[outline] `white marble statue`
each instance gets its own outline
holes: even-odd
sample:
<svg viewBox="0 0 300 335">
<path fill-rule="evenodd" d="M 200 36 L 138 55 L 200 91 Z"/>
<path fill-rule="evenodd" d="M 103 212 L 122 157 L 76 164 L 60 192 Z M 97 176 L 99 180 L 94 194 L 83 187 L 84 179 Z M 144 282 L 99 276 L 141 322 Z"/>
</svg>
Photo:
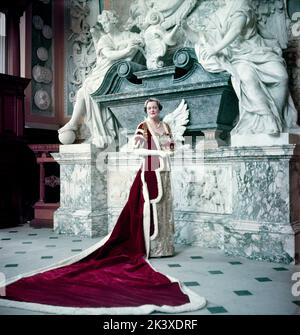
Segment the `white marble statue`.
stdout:
<svg viewBox="0 0 300 335">
<path fill-rule="evenodd" d="M 179 0 L 167 0 L 163 1 L 153 0 L 135 0 L 130 7 L 130 17 L 126 25 L 128 30 L 135 26 L 140 29 L 144 42 L 145 47 L 144 52 L 148 69 L 156 69 L 165 66 L 161 58 L 166 54 L 169 46 L 175 46 L 180 38 L 178 33 L 178 29 L 182 20 L 185 19 L 197 4 L 197 0 L 189 0 L 185 1 Z"/>
<path fill-rule="evenodd" d="M 161 25 L 163 29 L 168 30 L 173 27 L 179 24 L 183 19 L 187 17 L 189 13 L 193 10 L 199 1 L 197 0 L 163 0 L 165 1 L 157 0 L 134 0 L 130 7 L 130 17 L 127 23 L 128 29 L 134 26 L 141 27 L 144 31 L 143 23 L 145 23 L 145 18 L 150 11 L 153 12 L 159 13 L 162 15 L 163 21 Z"/>
<path fill-rule="evenodd" d="M 199 62 L 207 71 L 214 72 L 228 71 L 232 77 L 232 83 L 239 100 L 240 115 L 237 124 L 230 134 L 263 134 L 276 135 L 281 133 L 298 131 L 296 110 L 288 89 L 288 78 L 285 61 L 282 57 L 282 51 L 276 39 L 263 38 L 258 30 L 256 15 L 251 3 L 246 0 L 216 0 L 217 8 L 205 21 L 206 26 L 204 30 L 193 31 L 193 27 L 187 22 L 189 27 L 187 36 L 195 42 L 195 49 Z"/>
<path fill-rule="evenodd" d="M 147 2 L 149 7 L 153 9 L 153 10 L 162 14 L 164 18 L 164 22 L 162 23 L 162 27 L 167 30 L 177 25 L 189 14 L 199 1 L 197 0 L 184 0 L 186 1 L 178 0 L 163 0 L 165 1 L 157 0 L 149 0 L 145 2 Z"/>
<path fill-rule="evenodd" d="M 288 17 L 284 2 L 286 0 L 270 0 L 266 1 L 256 0 L 252 0 L 253 7 L 257 15 L 257 21 L 259 26 L 260 33 L 263 37 L 265 33 L 267 36 L 271 33 L 276 37 L 282 49 L 287 48 L 289 39 L 288 32 L 288 28 L 291 22 Z"/>
<path fill-rule="evenodd" d="M 89 128 L 90 138 L 86 141 L 93 143 L 99 148 L 103 148 L 110 144 L 115 138 L 117 131 L 117 125 L 113 115 L 107 110 L 100 110 L 99 105 L 91 98 L 91 94 L 99 88 L 103 80 L 105 75 L 111 66 L 120 59 L 124 59 L 131 60 L 136 54 L 142 44 L 142 41 L 138 34 L 127 31 L 121 31 L 118 27 L 118 18 L 115 12 L 104 10 L 98 17 L 98 24 L 100 24 L 103 30 L 102 36 L 98 40 L 94 39 L 96 43 L 95 47 L 97 56 L 97 61 L 95 67 L 84 81 L 82 87 L 77 91 L 76 100 L 70 121 L 64 126 L 58 130 L 60 141 L 64 144 L 69 144 L 73 142 L 75 138 L 74 133 L 78 128 L 81 122 L 82 117 L 84 117 L 84 124 Z"/>
<path fill-rule="evenodd" d="M 166 54 L 168 46 L 172 46 L 176 45 L 176 39 L 175 37 L 178 26 L 176 26 L 169 32 L 162 27 L 163 19 L 162 15 L 158 12 L 154 12 L 150 11 L 145 19 L 145 24 L 147 27 L 141 34 L 145 43 L 144 54 L 146 60 L 146 64 L 148 69 L 156 69 L 164 66 L 164 62 L 160 59 Z"/>
</svg>

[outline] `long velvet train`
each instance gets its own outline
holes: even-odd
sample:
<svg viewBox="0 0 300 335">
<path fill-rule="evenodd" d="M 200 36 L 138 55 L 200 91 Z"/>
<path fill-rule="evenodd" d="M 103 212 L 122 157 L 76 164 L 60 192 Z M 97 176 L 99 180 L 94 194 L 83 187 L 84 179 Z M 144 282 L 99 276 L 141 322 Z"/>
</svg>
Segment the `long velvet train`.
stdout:
<svg viewBox="0 0 300 335">
<path fill-rule="evenodd" d="M 173 312 L 189 311 L 201 308 L 205 305 L 205 299 L 199 296 L 181 284 L 176 280 L 156 271 L 145 257 L 146 252 L 143 226 L 145 201 L 143 193 L 145 180 L 147 178 L 148 194 L 157 192 L 155 175 L 150 170 L 144 177 L 142 170 L 139 170 L 132 185 L 127 203 L 123 209 L 111 234 L 105 239 L 100 247 L 79 260 L 67 265 L 62 264 L 56 268 L 21 278 L 9 284 L 6 288 L 6 296 L 0 299 L 0 305 L 23 308 L 53 313 L 66 314 L 146 314 L 154 311 Z"/>
</svg>

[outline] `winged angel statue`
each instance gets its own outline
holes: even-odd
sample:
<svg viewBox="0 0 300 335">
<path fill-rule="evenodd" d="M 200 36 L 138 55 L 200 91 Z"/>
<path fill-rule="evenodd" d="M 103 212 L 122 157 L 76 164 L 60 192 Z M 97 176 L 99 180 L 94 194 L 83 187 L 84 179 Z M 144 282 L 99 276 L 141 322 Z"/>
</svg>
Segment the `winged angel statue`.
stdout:
<svg viewBox="0 0 300 335">
<path fill-rule="evenodd" d="M 239 100 L 239 119 L 231 134 L 260 134 L 278 135 L 283 132 L 298 133 L 299 129 L 297 122 L 297 112 L 288 89 L 288 77 L 285 62 L 282 56 L 282 48 L 287 48 L 288 38 L 288 27 L 289 23 L 284 0 L 259 1 L 255 0 L 216 0 L 212 1 L 202 1 L 198 7 L 190 16 L 184 26 L 187 31 L 186 35 L 194 45 L 199 62 L 207 71 L 212 72 L 228 71 L 231 75 L 232 83 Z"/>
</svg>

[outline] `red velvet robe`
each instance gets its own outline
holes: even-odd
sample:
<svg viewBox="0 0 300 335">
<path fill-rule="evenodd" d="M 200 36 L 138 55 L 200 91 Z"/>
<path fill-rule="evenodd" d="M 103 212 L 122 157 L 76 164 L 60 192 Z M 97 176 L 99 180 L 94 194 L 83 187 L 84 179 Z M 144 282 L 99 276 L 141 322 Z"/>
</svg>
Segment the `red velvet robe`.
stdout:
<svg viewBox="0 0 300 335">
<path fill-rule="evenodd" d="M 198 296 L 175 280 L 168 277 L 152 268 L 145 256 L 146 254 L 143 223 L 144 203 L 142 175 L 144 173 L 150 198 L 155 196 L 157 192 L 157 181 L 153 169 L 146 171 L 140 169 L 137 174 L 130 190 L 129 198 L 120 215 L 114 228 L 107 241 L 93 252 L 76 262 L 20 279 L 6 286 L 6 296 L 0 299 L 0 305 L 15 307 L 61 314 L 143 314 L 155 311 L 176 312 L 194 310 L 205 306 L 205 299 Z M 151 141 L 151 134 L 147 140 Z"/>
</svg>

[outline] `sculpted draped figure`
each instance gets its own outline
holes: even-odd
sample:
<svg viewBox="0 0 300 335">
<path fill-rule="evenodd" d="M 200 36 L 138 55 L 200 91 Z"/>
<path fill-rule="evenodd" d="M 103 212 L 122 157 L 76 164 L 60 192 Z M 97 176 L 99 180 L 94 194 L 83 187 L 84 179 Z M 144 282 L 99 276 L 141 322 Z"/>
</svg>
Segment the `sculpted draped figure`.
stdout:
<svg viewBox="0 0 300 335">
<path fill-rule="evenodd" d="M 144 20 L 148 13 L 151 12 L 160 13 L 163 19 L 161 26 L 162 29 L 167 30 L 179 24 L 181 20 L 185 18 L 195 7 L 198 1 L 199 0 L 163 0 L 165 1 L 157 0 L 135 0 L 130 7 L 130 18 L 128 22 L 129 27 L 136 25 L 144 30 L 143 23 L 147 25 L 147 22 Z"/>
<path fill-rule="evenodd" d="M 188 36 L 193 35 L 192 39 L 195 44 L 195 49 L 199 62 L 207 71 L 214 72 L 228 71 L 232 77 L 232 83 L 239 100 L 239 119 L 231 134 L 266 134 L 275 135 L 285 132 L 300 131 L 297 122 L 297 112 L 288 89 L 288 77 L 281 49 L 275 39 L 263 38 L 259 33 L 255 13 L 249 1 L 245 0 L 217 0 L 218 8 L 213 14 L 208 17 L 207 24 L 204 31 L 200 32 L 192 31 L 191 22 L 187 21 Z"/>
<path fill-rule="evenodd" d="M 195 6 L 197 4 L 197 0 L 184 0 L 186 1 L 178 0 L 167 0 L 163 1 L 157 0 L 148 0 L 148 5 L 156 11 L 161 13 L 164 17 L 164 21 L 161 27 L 167 30 L 176 25 L 180 24 L 180 21 L 188 15 Z"/>
<path fill-rule="evenodd" d="M 164 66 L 165 65 L 162 59 L 168 51 L 168 47 L 178 45 L 183 36 L 180 36 L 179 28 L 182 20 L 186 18 L 195 7 L 197 3 L 197 0 L 188 0 L 184 1 L 180 0 L 167 0 L 163 1 L 153 0 L 135 0 L 131 5 L 129 9 L 130 15 L 126 25 L 128 30 L 136 26 L 140 30 L 140 34 L 144 41 L 144 54 L 148 70 L 149 69 L 156 69 Z"/>
<path fill-rule="evenodd" d="M 77 91 L 75 103 L 72 116 L 68 123 L 58 130 L 60 140 L 65 144 L 73 143 L 75 137 L 70 140 L 68 136 L 64 138 L 63 134 L 70 134 L 78 129 L 82 117 L 85 117 L 85 123 L 89 129 L 90 135 L 89 141 L 96 145 L 97 147 L 104 148 L 114 140 L 117 130 L 117 122 L 108 110 L 100 110 L 99 105 L 91 98 L 91 94 L 100 87 L 105 75 L 111 66 L 120 59 L 132 60 L 142 43 L 142 41 L 138 34 L 127 31 L 120 31 L 118 27 L 118 17 L 114 11 L 108 11 L 104 10 L 98 17 L 98 22 L 101 26 L 103 31 L 102 35 L 95 44 L 97 59 L 96 65 L 83 83 L 82 87 Z"/>
</svg>

